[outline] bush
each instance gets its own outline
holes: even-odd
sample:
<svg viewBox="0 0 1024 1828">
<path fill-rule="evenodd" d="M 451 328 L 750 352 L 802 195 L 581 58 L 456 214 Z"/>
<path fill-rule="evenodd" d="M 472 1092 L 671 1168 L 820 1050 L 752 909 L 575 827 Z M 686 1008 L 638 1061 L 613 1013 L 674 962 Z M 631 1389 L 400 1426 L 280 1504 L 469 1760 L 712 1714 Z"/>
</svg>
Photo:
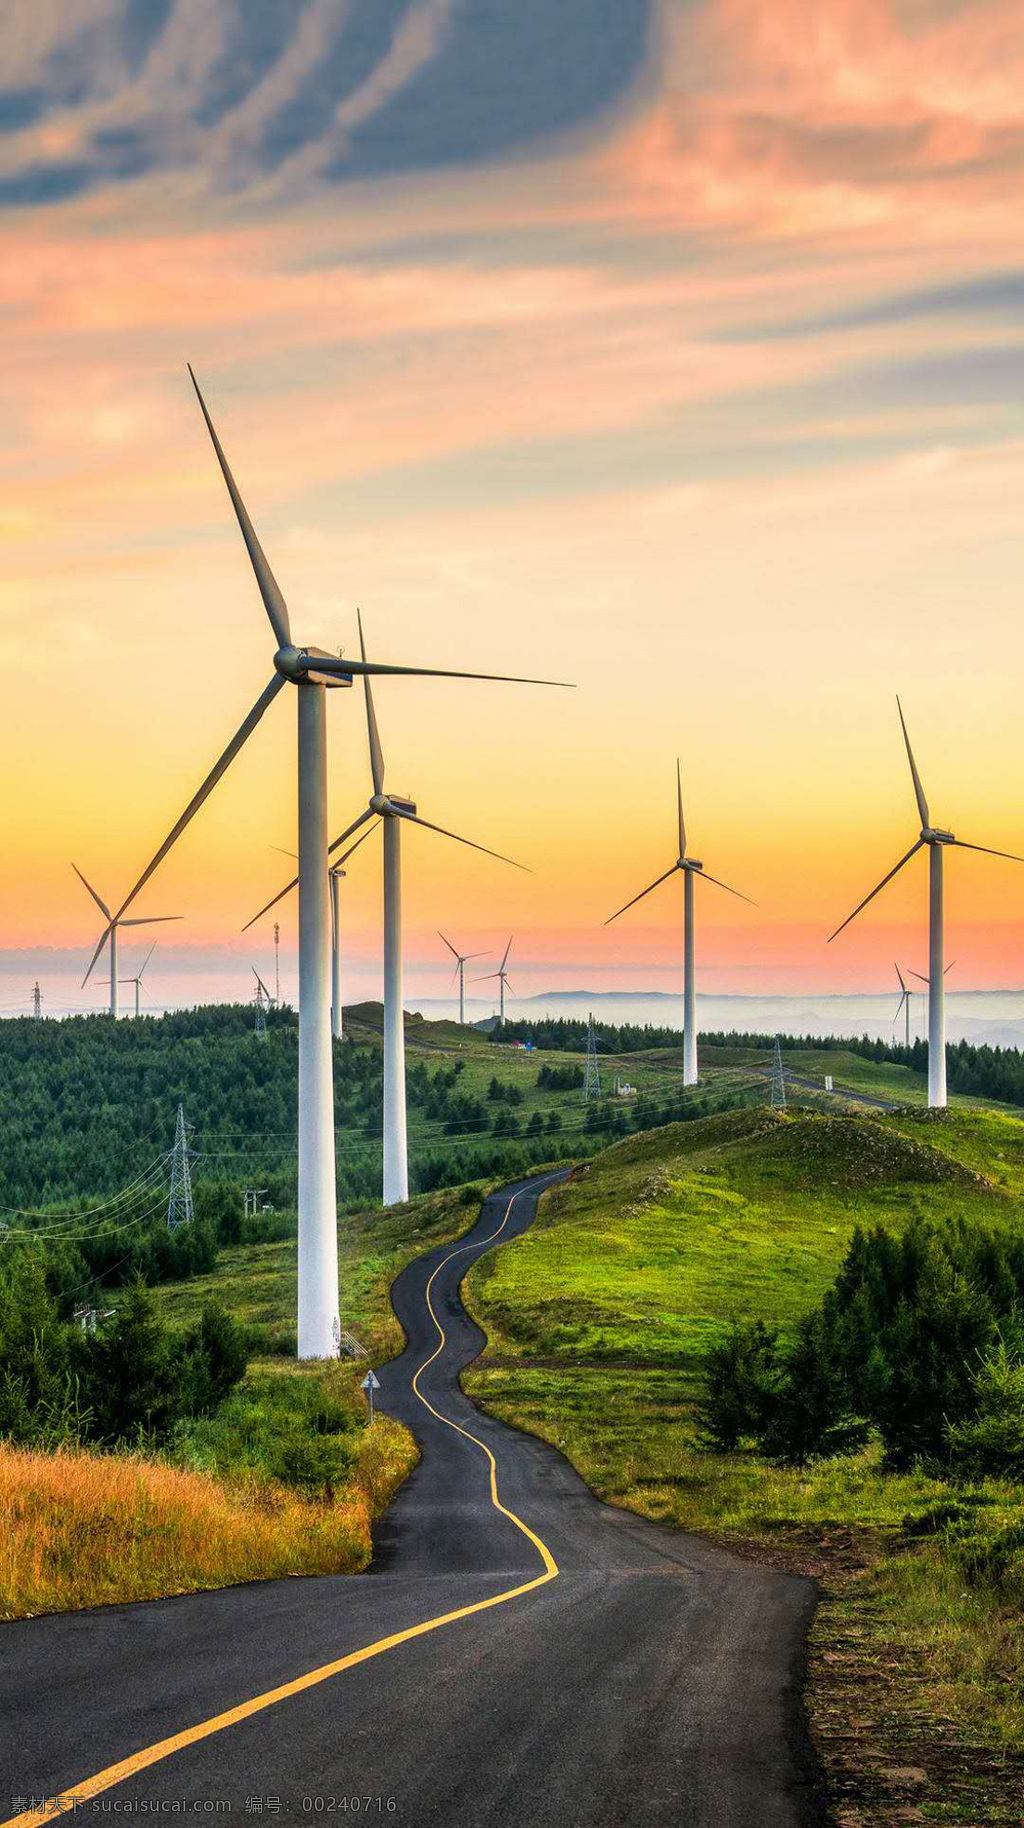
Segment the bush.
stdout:
<svg viewBox="0 0 1024 1828">
<path fill-rule="evenodd" d="M 786 1356 L 783 1373 L 760 1440 L 769 1457 L 800 1466 L 812 1460 L 852 1452 L 864 1444 L 869 1433 L 867 1422 L 851 1412 L 849 1387 L 845 1371 L 834 1352 L 832 1337 L 821 1311 L 805 1316 L 798 1327 L 796 1339 Z"/>
<path fill-rule="evenodd" d="M 734 1451 L 743 1437 L 759 1437 L 767 1426 L 775 1405 L 779 1371 L 777 1359 L 777 1332 L 760 1321 L 735 1324 L 726 1340 L 709 1350 L 704 1365 L 704 1395 L 696 1414 L 704 1442 L 721 1451 Z"/>
<path fill-rule="evenodd" d="M 973 1413 L 946 1425 L 946 1443 L 950 1470 L 955 1476 L 969 1479 L 996 1478 L 1024 1485 L 1024 1364 L 1011 1356 L 1002 1340 L 995 1351 L 983 1358 L 972 1376 Z"/>
</svg>

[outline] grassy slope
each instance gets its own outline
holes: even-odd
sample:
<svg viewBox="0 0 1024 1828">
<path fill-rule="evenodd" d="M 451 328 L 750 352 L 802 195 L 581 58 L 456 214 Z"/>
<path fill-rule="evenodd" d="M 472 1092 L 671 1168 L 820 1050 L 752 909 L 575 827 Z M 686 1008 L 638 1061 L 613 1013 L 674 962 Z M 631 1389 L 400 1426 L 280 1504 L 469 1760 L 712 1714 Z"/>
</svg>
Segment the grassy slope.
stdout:
<svg viewBox="0 0 1024 1828">
<path fill-rule="evenodd" d="M 965 1586 L 934 1541 L 911 1547 L 900 1531 L 904 1516 L 949 1493 L 920 1475 L 884 1476 L 873 1453 L 800 1472 L 771 1468 L 752 1454 L 712 1455 L 696 1444 L 692 1407 L 701 1352 L 734 1315 L 758 1315 L 785 1328 L 818 1298 L 833 1277 L 855 1222 L 901 1225 L 912 1212 L 975 1212 L 994 1224 L 1024 1225 L 1024 1123 L 991 1112 L 959 1110 L 940 1122 L 910 1112 L 882 1118 L 738 1112 L 629 1139 L 606 1152 L 543 1202 L 541 1217 L 527 1237 L 473 1268 L 467 1301 L 488 1333 L 488 1349 L 465 1380 L 472 1394 L 499 1414 L 558 1443 L 602 1497 L 821 1576 L 824 1592 L 813 1643 L 812 1715 L 838 1795 L 847 1792 L 850 1825 L 883 1823 L 901 1803 L 900 1783 L 883 1772 L 908 1766 L 924 1772 L 930 1819 L 960 1823 L 1019 1818 L 984 1811 L 1022 1782 L 1024 1633 L 999 1596 Z M 993 1530 L 1024 1515 L 1021 1492 L 989 1486 L 985 1525 Z"/>
</svg>

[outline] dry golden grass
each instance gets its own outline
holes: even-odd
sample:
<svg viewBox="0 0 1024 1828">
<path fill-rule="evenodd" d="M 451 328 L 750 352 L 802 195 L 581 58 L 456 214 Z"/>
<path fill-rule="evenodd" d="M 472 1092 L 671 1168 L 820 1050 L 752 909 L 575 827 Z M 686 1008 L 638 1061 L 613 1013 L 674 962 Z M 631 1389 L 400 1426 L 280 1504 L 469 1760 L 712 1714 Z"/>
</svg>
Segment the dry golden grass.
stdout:
<svg viewBox="0 0 1024 1828">
<path fill-rule="evenodd" d="M 380 1417 L 362 1437 L 353 1485 L 331 1503 L 310 1502 L 268 1481 L 226 1486 L 209 1476 L 127 1456 L 23 1450 L 0 1443 L 0 1617 L 11 1618 L 156 1597 L 293 1574 L 356 1572 L 370 1560 L 370 1526 L 415 1462 L 416 1451 L 410 1435 L 391 1419 Z"/>
</svg>

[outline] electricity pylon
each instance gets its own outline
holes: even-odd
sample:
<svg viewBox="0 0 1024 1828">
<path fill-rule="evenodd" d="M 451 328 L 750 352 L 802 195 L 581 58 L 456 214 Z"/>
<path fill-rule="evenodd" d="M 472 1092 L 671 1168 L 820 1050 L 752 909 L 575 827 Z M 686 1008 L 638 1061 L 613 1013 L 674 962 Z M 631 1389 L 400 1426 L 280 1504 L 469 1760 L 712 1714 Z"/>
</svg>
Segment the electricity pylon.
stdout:
<svg viewBox="0 0 1024 1828">
<path fill-rule="evenodd" d="M 772 1108 L 786 1109 L 786 1098 L 780 1039 L 777 1035 L 775 1042 L 774 1057 L 770 1077 L 770 1094 L 769 1103 Z"/>
<path fill-rule="evenodd" d="M 266 1008 L 271 1002 L 270 996 L 259 975 L 253 968 L 256 981 L 255 1004 L 255 1034 L 257 1039 L 266 1039 L 267 1032 L 266 1021 Z"/>
<path fill-rule="evenodd" d="M 600 1099 L 601 1090 L 592 1012 L 588 1016 L 587 1050 L 584 1091 L 584 1098 L 587 1103 L 593 1098 Z"/>
<path fill-rule="evenodd" d="M 192 1224 L 194 1217 L 189 1151 L 182 1102 L 178 1106 L 175 1141 L 171 1157 L 171 1175 L 167 1225 L 168 1232 L 172 1234 L 182 1225 Z"/>
<path fill-rule="evenodd" d="M 38 980 L 34 986 L 32 994 L 33 1006 L 33 1017 L 36 1019 L 41 1019 L 41 1006 L 42 994 Z"/>
</svg>

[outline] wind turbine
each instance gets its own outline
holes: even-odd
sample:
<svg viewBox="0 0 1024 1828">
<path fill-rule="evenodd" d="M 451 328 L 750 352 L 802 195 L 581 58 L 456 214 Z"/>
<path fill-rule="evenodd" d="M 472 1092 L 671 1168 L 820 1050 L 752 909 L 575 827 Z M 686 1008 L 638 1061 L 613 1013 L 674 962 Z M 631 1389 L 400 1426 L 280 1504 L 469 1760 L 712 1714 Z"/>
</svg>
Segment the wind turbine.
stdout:
<svg viewBox="0 0 1024 1828">
<path fill-rule="evenodd" d="M 416 824 L 521 869 L 526 866 L 420 818 L 415 802 L 384 793 L 385 765 L 368 672 L 365 674 L 364 687 L 373 792 L 366 811 L 335 841 L 335 846 L 343 842 L 363 823 L 377 815 L 383 821 L 384 885 L 384 1017 L 383 1203 L 388 1206 L 408 1199 L 408 1162 L 406 1104 L 401 885 L 401 828 L 404 821 Z M 362 623 L 359 615 L 360 652 L 365 656 Z"/>
<path fill-rule="evenodd" d="M 911 998 L 913 993 L 905 983 L 899 969 L 898 963 L 896 969 L 901 988 L 901 998 L 893 1019 L 893 1025 L 898 1019 L 901 1011 L 905 1005 L 906 1012 L 905 1045 L 909 1051 L 911 1043 L 910 1037 L 911 1015 Z M 930 980 L 925 975 L 912 971 L 908 974 L 915 977 L 920 981 L 927 984 Z M 957 963 L 954 959 L 945 969 L 943 975 L 947 976 Z"/>
<path fill-rule="evenodd" d="M 293 644 L 287 605 L 257 537 L 190 366 L 189 372 L 252 566 L 276 643 L 273 676 L 113 918 L 120 919 L 215 787 L 286 683 L 297 688 L 298 760 L 299 937 L 298 1178 L 298 1356 L 337 1358 L 341 1346 L 338 1303 L 337 1220 L 332 1062 L 329 1003 L 329 901 L 327 871 L 327 780 L 325 688 L 350 686 L 356 674 L 503 679 L 508 677 L 348 660 L 313 647 Z M 194 657 L 196 667 L 212 664 L 206 644 Z M 514 683 L 548 683 L 515 679 Z"/>
<path fill-rule="evenodd" d="M 684 1085 L 692 1085 L 698 1083 L 697 1036 L 696 1024 L 694 880 L 697 875 L 752 905 L 756 905 L 746 896 L 707 874 L 702 861 L 687 856 L 685 823 L 683 811 L 679 762 L 677 757 L 678 858 L 670 869 L 611 916 L 604 924 L 609 924 L 680 870 L 684 877 Z"/>
<path fill-rule="evenodd" d="M 119 980 L 120 983 L 135 984 L 135 1017 L 138 1018 L 140 1014 L 140 993 L 145 971 L 153 954 L 156 942 L 154 942 L 139 971 L 135 976 Z"/>
<path fill-rule="evenodd" d="M 119 1012 L 119 983 L 132 981 L 118 979 L 118 932 L 120 927 L 180 920 L 183 916 L 123 918 L 124 910 L 134 898 L 137 888 L 126 900 L 117 914 L 112 916 L 107 905 L 89 883 L 77 866 L 72 861 L 72 868 L 102 912 L 108 923 L 102 933 L 82 983 L 82 989 L 86 985 L 106 943 L 110 943 L 110 1016 L 116 1019 Z M 138 1015 L 138 994 L 136 999 Z"/>
<path fill-rule="evenodd" d="M 476 954 L 460 955 L 442 933 L 438 930 L 438 936 L 456 960 L 456 966 L 452 976 L 452 983 L 458 977 L 459 991 L 459 1024 L 465 1026 L 465 999 L 464 966 L 466 962 L 486 956 L 484 951 Z"/>
<path fill-rule="evenodd" d="M 343 1039 L 343 1022 L 341 988 L 341 937 L 339 880 L 346 876 L 346 872 L 342 866 L 371 834 L 375 827 L 371 826 L 334 864 L 329 866 L 329 878 L 331 898 L 332 938 L 332 976 L 331 980 L 332 1008 L 332 1031 L 335 1038 Z"/>
<path fill-rule="evenodd" d="M 911 1044 L 910 1028 L 911 1018 L 911 997 L 912 993 L 906 984 L 899 969 L 898 963 L 894 963 L 901 990 L 901 996 L 893 1020 L 893 1027 L 898 1020 L 901 1012 L 905 1010 L 905 1046 L 909 1052 Z"/>
<path fill-rule="evenodd" d="M 959 840 L 949 831 L 932 826 L 928 806 L 910 743 L 898 695 L 897 704 L 921 826 L 920 834 L 910 849 L 830 937 L 828 944 L 842 932 L 922 847 L 927 847 L 929 855 L 929 974 L 925 980 L 928 984 L 928 1103 L 931 1108 L 945 1108 L 947 1104 L 945 1044 L 943 874 L 943 848 L 954 846 L 1022 862 L 1024 858 Z"/>
<path fill-rule="evenodd" d="M 375 829 L 372 825 L 328 870 L 331 901 L 332 950 L 331 991 L 332 1032 L 335 1039 L 343 1039 L 343 1025 L 341 991 L 341 936 L 338 882 L 347 875 L 343 865 Z M 246 931 L 297 884 L 297 877 L 286 889 L 279 892 L 241 931 Z M 272 848 L 296 860 L 296 854 L 273 845 Z"/>
<path fill-rule="evenodd" d="M 506 990 L 511 988 L 505 968 L 514 935 L 510 935 L 499 969 L 494 973 L 486 974 L 473 982 L 487 982 L 497 978 L 500 983 L 500 1011 L 499 1020 L 503 1025 L 505 1017 L 505 998 Z"/>
</svg>

